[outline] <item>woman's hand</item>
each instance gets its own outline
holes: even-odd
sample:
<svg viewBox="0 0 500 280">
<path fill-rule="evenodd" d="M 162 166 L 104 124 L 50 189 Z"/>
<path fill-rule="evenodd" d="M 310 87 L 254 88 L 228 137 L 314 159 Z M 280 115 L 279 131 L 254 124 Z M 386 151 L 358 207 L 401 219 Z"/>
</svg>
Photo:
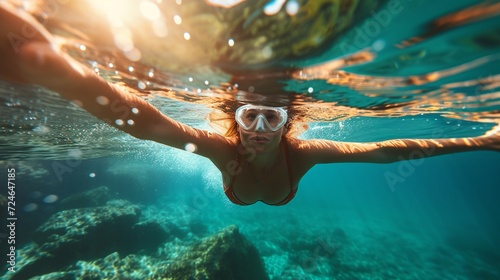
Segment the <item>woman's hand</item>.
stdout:
<svg viewBox="0 0 500 280">
<path fill-rule="evenodd" d="M 483 135 L 481 136 L 475 138 L 479 140 L 480 140 L 482 144 L 483 145 L 489 149 L 493 150 L 498 151 L 500 152 L 500 124 L 495 125 L 492 129 L 488 131 Z"/>
<path fill-rule="evenodd" d="M 57 88 L 63 86 L 68 80 L 69 75 L 73 75 L 84 72 L 80 64 L 61 52 L 55 44 L 53 36 L 38 22 L 29 14 L 22 10 L 17 9 L 8 3 L 4 2 L 0 2 L 0 62 L 0 79 L 9 82 L 21 84 L 35 84 L 52 88 Z"/>
</svg>

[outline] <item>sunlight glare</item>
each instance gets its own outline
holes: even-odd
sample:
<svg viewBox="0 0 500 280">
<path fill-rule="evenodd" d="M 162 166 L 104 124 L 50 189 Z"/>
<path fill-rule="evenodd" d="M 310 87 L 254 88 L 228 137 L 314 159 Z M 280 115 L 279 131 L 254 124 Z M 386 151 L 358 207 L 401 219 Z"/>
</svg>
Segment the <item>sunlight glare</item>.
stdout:
<svg viewBox="0 0 500 280">
<path fill-rule="evenodd" d="M 156 36 L 162 38 L 162 37 L 166 37 L 168 34 L 168 30 L 164 20 L 160 19 L 160 20 L 155 21 L 152 23 L 152 27 L 154 32 Z"/>
<path fill-rule="evenodd" d="M 239 4 L 246 1 L 247 0 L 206 0 L 207 4 L 210 5 L 218 7 L 229 8 L 230 8 Z"/>
<path fill-rule="evenodd" d="M 109 0 L 105 1 L 99 0 L 87 0 L 96 11 L 101 13 L 109 17 L 125 19 L 134 16 L 137 9 L 134 2 L 129 2 L 117 0 Z"/>
<path fill-rule="evenodd" d="M 140 10 L 143 16 L 147 19 L 151 21 L 155 21 L 160 19 L 161 15 L 161 12 L 157 5 L 149 1 L 145 0 L 142 0 L 140 4 Z"/>
<path fill-rule="evenodd" d="M 142 55 L 139 49 L 138 48 L 134 48 L 128 51 L 124 51 L 124 54 L 127 59 L 131 61 L 139 61 L 141 59 Z"/>
<path fill-rule="evenodd" d="M 125 52 L 127 51 L 131 51 L 134 47 L 134 45 L 131 32 L 127 29 L 126 28 L 122 28 L 120 29 L 115 29 L 114 40 L 116 46 L 120 49 Z"/>
<path fill-rule="evenodd" d="M 271 16 L 277 14 L 281 9 L 285 2 L 285 0 L 273 0 L 269 2 L 264 6 L 264 14 Z"/>
</svg>

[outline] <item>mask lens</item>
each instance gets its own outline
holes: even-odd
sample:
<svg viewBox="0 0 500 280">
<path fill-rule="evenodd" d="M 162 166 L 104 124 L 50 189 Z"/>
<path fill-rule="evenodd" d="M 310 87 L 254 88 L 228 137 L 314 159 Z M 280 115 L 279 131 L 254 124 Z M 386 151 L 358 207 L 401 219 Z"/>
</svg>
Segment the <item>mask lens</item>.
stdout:
<svg viewBox="0 0 500 280">
<path fill-rule="evenodd" d="M 272 129 L 276 129 L 279 126 L 283 119 L 282 118 L 279 113 L 279 112 L 273 110 L 269 110 L 263 113 L 268 123 Z"/>
<path fill-rule="evenodd" d="M 254 121 L 256 120 L 259 113 L 254 109 L 246 109 L 248 110 L 244 110 L 242 115 L 240 118 L 246 127 L 251 127 Z"/>
</svg>

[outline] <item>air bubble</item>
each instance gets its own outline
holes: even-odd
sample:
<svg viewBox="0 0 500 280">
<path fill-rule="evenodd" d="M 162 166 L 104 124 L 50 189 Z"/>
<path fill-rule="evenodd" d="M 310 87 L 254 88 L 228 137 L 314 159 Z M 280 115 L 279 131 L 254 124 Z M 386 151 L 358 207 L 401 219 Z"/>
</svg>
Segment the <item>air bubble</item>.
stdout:
<svg viewBox="0 0 500 280">
<path fill-rule="evenodd" d="M 261 54 L 262 52 L 262 56 L 267 59 L 268 58 L 269 58 L 273 55 L 273 51 L 271 47 L 272 46 L 267 46 L 263 48 Z"/>
<path fill-rule="evenodd" d="M 98 96 L 96 99 L 97 103 L 104 106 L 104 105 L 108 105 L 109 103 L 109 99 L 107 97 L 103 96 Z"/>
<path fill-rule="evenodd" d="M 187 143 L 184 148 L 187 151 L 192 153 L 196 151 L 197 147 L 195 144 L 191 143 Z"/>
<path fill-rule="evenodd" d="M 384 40 L 380 39 L 378 40 L 376 40 L 372 45 L 372 47 L 375 52 L 379 52 L 383 50 L 386 46 L 386 42 Z"/>
<path fill-rule="evenodd" d="M 33 128 L 33 131 L 41 134 L 45 134 L 49 132 L 50 130 L 47 126 L 41 125 L 39 126 L 37 126 Z"/>
<path fill-rule="evenodd" d="M 291 0 L 287 2 L 286 6 L 286 10 L 287 14 L 291 16 L 295 16 L 298 12 L 300 7 L 299 3 L 295 0 Z"/>
<path fill-rule="evenodd" d="M 285 0 L 271 0 L 273 1 L 269 1 L 264 7 L 263 13 L 267 15 L 267 16 L 271 16 L 276 14 L 280 11 L 282 7 L 285 2 Z"/>
<path fill-rule="evenodd" d="M 174 20 L 175 24 L 180 25 L 182 22 L 182 20 L 180 16 L 179 15 L 175 15 L 174 18 Z"/>
<path fill-rule="evenodd" d="M 77 149 L 72 149 L 68 151 L 68 155 L 72 158 L 78 158 L 82 157 L 83 152 L 82 154 L 81 150 Z"/>
<path fill-rule="evenodd" d="M 25 212 L 32 212 L 36 210 L 37 210 L 38 206 L 38 205 L 34 203 L 30 203 L 30 204 L 25 205 L 23 209 L 24 209 Z"/>
<path fill-rule="evenodd" d="M 48 204 L 56 202 L 58 200 L 58 196 L 53 194 L 47 196 L 43 199 L 43 203 L 44 202 Z"/>
</svg>

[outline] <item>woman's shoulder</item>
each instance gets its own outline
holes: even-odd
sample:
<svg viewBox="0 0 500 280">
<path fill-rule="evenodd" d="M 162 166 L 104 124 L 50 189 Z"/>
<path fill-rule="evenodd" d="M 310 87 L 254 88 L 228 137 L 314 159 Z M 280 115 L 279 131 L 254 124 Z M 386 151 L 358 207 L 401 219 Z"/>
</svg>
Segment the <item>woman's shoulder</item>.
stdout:
<svg viewBox="0 0 500 280">
<path fill-rule="evenodd" d="M 292 137 L 288 137 L 284 138 L 285 143 L 286 143 L 288 155 L 288 163 L 291 167 L 293 172 L 293 176 L 296 180 L 300 180 L 314 164 L 311 164 L 309 160 L 307 160 L 308 156 L 308 150 L 307 145 L 309 140 L 305 140 L 299 139 Z"/>
<path fill-rule="evenodd" d="M 314 144 L 315 140 L 308 140 L 300 139 L 293 137 L 286 137 L 284 138 L 290 150 L 296 152 L 300 152 L 307 151 L 310 147 L 310 146 Z"/>
<path fill-rule="evenodd" d="M 215 133 L 211 132 L 209 133 L 213 133 L 211 139 L 213 141 L 221 143 L 223 145 L 215 145 L 220 147 L 217 148 L 218 151 L 211 157 L 209 157 L 214 164 L 218 167 L 223 166 L 228 162 L 235 159 L 237 154 L 238 146 L 239 141 L 233 137 L 228 137 Z"/>
<path fill-rule="evenodd" d="M 316 144 L 313 144 L 314 140 L 308 140 L 300 139 L 292 137 L 286 137 L 285 140 L 286 142 L 286 146 L 290 155 L 292 159 L 304 160 L 307 157 L 311 150 L 311 147 Z"/>
</svg>

